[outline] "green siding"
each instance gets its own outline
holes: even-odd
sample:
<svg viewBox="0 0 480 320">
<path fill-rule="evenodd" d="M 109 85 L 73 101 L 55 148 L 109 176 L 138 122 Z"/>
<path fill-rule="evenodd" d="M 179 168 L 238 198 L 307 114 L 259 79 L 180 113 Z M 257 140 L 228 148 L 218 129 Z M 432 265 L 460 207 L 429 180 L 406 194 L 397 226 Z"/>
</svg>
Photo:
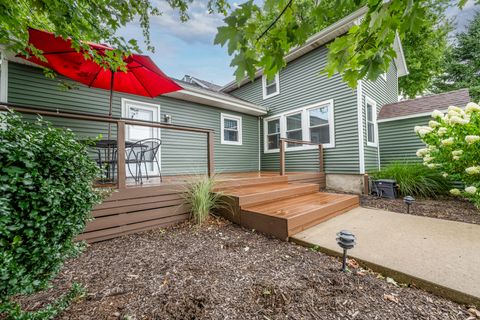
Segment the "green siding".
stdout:
<svg viewBox="0 0 480 320">
<path fill-rule="evenodd" d="M 418 125 L 427 125 L 431 117 L 423 116 L 422 117 L 412 118 L 379 123 L 380 143 L 380 154 L 382 167 L 394 161 L 416 161 L 421 162 L 420 158 L 416 157 L 416 151 L 421 148 L 425 148 L 425 145 L 415 133 L 413 128 Z"/>
<path fill-rule="evenodd" d="M 359 171 L 357 112 L 357 103 L 356 90 L 352 90 L 343 82 L 338 74 L 330 78 L 321 73 L 326 64 L 327 52 L 326 47 L 320 47 L 291 62 L 280 72 L 279 77 L 280 94 L 264 100 L 262 96 L 262 82 L 261 77 L 237 89 L 232 93 L 241 98 L 268 108 L 270 112 L 268 116 L 299 108 L 323 101 L 334 99 L 335 147 L 325 150 L 325 172 L 349 172 L 354 173 Z M 318 150 L 304 150 L 300 151 L 286 151 L 286 164 L 287 170 L 318 170 Z M 279 164 L 279 153 L 263 153 L 263 138 L 261 156 L 262 170 L 278 170 Z"/>
<path fill-rule="evenodd" d="M 377 103 L 377 115 L 383 105 L 396 102 L 398 101 L 398 90 L 397 71 L 393 62 L 387 74 L 386 81 L 381 76 L 375 81 L 364 80 L 362 86 L 362 104 L 363 108 L 362 112 L 363 116 L 364 142 L 365 166 L 366 172 L 379 169 L 379 158 L 378 147 L 371 146 L 367 145 L 366 109 L 366 97 L 368 97 Z M 381 139 L 379 131 L 379 140 Z"/>
<path fill-rule="evenodd" d="M 154 99 L 119 93 L 114 93 L 113 108 L 113 116 L 121 116 L 121 98 L 160 104 L 161 115 L 168 114 L 172 116 L 173 124 L 215 129 L 215 163 L 217 172 L 254 171 L 258 170 L 258 117 L 165 97 L 158 97 Z M 80 112 L 103 115 L 108 114 L 109 92 L 104 90 L 91 88 L 81 85 L 72 90 L 65 91 L 59 90 L 58 81 L 45 78 L 41 70 L 23 65 L 9 63 L 9 102 L 13 103 L 74 112 Z M 163 142 L 161 153 L 162 174 L 193 174 L 206 172 L 207 162 L 207 150 L 205 134 L 190 133 L 161 129 L 161 138 Z M 243 134 L 243 142 L 241 146 L 220 144 L 220 116 L 222 112 L 235 115 L 242 116 Z M 50 120 L 57 125 L 70 128 L 80 137 L 94 137 L 101 133 L 105 138 L 107 126 L 99 123 L 51 118 Z M 111 131 L 115 132 L 115 126 Z"/>
</svg>

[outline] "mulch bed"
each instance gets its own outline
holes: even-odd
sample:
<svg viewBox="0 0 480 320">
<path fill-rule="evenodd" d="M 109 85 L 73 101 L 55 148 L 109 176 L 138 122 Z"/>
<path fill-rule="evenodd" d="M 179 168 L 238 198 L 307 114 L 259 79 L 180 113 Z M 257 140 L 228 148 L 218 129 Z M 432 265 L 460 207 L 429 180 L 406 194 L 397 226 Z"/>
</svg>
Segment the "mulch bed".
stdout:
<svg viewBox="0 0 480 320">
<path fill-rule="evenodd" d="M 31 309 L 38 308 L 67 291 L 70 282 L 80 282 L 87 287 L 87 296 L 73 303 L 58 319 L 277 319 L 465 319 L 470 316 L 466 307 L 435 296 L 418 289 L 394 285 L 376 274 L 358 268 L 346 274 L 339 271 L 341 265 L 340 260 L 300 246 L 270 238 L 236 226 L 222 220 L 215 220 L 204 227 L 198 228 L 187 224 L 165 230 L 160 229 L 127 236 L 91 245 L 83 255 L 68 262 L 54 282 L 54 288 L 29 298 L 18 298 L 24 306 Z"/>
<path fill-rule="evenodd" d="M 471 203 L 466 200 L 455 198 L 443 198 L 439 199 L 417 199 L 410 209 L 410 214 L 421 216 L 444 219 L 449 220 L 476 224 L 480 224 L 480 210 L 478 209 Z M 361 201 L 361 205 L 365 207 L 370 207 L 401 213 L 407 213 L 407 208 L 402 198 L 396 199 L 392 199 L 378 198 L 374 196 L 362 196 Z"/>
</svg>

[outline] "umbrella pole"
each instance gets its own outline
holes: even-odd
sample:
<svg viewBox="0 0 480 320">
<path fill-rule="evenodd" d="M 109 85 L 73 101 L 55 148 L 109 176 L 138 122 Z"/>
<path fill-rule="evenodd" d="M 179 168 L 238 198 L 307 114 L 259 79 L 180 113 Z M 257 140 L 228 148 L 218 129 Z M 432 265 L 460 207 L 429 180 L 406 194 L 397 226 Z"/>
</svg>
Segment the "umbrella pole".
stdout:
<svg viewBox="0 0 480 320">
<path fill-rule="evenodd" d="M 114 78 L 114 71 L 111 71 L 111 83 L 109 101 L 109 111 L 108 115 L 111 119 L 112 115 L 112 108 L 113 98 Z M 107 152 L 108 153 L 107 158 L 109 162 L 109 167 L 110 165 L 110 155 L 112 152 L 112 161 L 113 159 L 114 150 L 110 150 L 111 145 L 108 143 Z M 108 141 L 110 140 L 111 132 L 111 124 L 109 121 L 108 126 L 108 130 L 107 139 Z M 115 176 L 115 172 L 114 173 L 113 171 L 111 176 L 113 180 Z M 107 171 L 108 172 L 110 172 L 110 166 Z M 112 165 L 113 169 L 115 166 Z"/>
</svg>

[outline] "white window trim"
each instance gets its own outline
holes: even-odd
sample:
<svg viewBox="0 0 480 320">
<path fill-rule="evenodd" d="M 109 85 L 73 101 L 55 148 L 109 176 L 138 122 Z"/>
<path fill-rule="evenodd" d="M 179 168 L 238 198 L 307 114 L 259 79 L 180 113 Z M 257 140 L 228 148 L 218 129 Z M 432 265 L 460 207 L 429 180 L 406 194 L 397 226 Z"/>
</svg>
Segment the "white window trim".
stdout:
<svg viewBox="0 0 480 320">
<path fill-rule="evenodd" d="M 374 100 L 367 96 L 365 96 L 365 129 L 367 146 L 376 147 L 378 146 L 378 138 L 377 134 L 378 130 L 377 117 L 377 104 Z M 368 113 L 367 106 L 368 104 L 372 105 L 373 109 L 372 116 L 372 120 L 374 127 L 374 142 L 370 142 L 369 140 L 368 131 Z"/>
<path fill-rule="evenodd" d="M 229 114 L 221 113 L 221 144 L 230 145 L 242 145 L 243 141 L 242 140 L 242 117 Z M 237 121 L 238 127 L 238 141 L 232 141 L 224 140 L 224 128 L 225 130 L 224 121 L 226 119 L 233 120 Z"/>
<path fill-rule="evenodd" d="M 334 111 L 334 99 L 327 100 L 317 103 L 278 114 L 263 119 L 264 133 L 264 153 L 274 153 L 279 152 L 279 149 L 268 149 L 268 122 L 273 120 L 280 119 L 280 138 L 286 138 L 286 117 L 301 112 L 302 114 L 302 132 L 303 140 L 310 141 L 310 129 L 308 115 L 308 110 L 317 108 L 324 105 L 328 105 L 329 109 L 329 122 L 330 144 L 323 144 L 324 149 L 333 148 L 335 147 L 335 134 Z M 315 145 L 301 145 L 294 147 L 286 147 L 285 151 L 313 150 L 319 148 Z"/>
<path fill-rule="evenodd" d="M 267 79 L 266 75 L 262 75 L 262 86 L 263 98 L 264 100 L 271 97 L 278 95 L 280 92 L 279 77 L 279 73 L 277 73 L 274 78 L 276 85 L 276 92 L 275 92 L 271 94 L 267 94 L 267 89 L 266 87 Z"/>
</svg>

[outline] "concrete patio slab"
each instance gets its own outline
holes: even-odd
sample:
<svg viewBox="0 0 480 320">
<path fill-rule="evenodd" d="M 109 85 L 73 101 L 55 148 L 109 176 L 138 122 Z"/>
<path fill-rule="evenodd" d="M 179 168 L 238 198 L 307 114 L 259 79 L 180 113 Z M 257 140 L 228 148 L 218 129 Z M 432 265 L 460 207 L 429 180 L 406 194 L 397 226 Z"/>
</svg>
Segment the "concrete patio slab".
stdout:
<svg viewBox="0 0 480 320">
<path fill-rule="evenodd" d="M 390 276 L 400 282 L 407 283 L 412 283 L 429 291 L 462 303 L 469 303 L 480 304 L 480 225 L 470 224 L 390 212 L 381 210 L 362 208 L 357 208 L 295 235 L 291 240 L 304 245 L 316 245 L 324 252 L 337 255 L 341 254 L 341 250 L 336 243 L 335 238 L 338 231 L 346 229 L 354 233 L 358 242 L 355 248 L 349 251 L 349 255 L 374 270 Z"/>
</svg>

